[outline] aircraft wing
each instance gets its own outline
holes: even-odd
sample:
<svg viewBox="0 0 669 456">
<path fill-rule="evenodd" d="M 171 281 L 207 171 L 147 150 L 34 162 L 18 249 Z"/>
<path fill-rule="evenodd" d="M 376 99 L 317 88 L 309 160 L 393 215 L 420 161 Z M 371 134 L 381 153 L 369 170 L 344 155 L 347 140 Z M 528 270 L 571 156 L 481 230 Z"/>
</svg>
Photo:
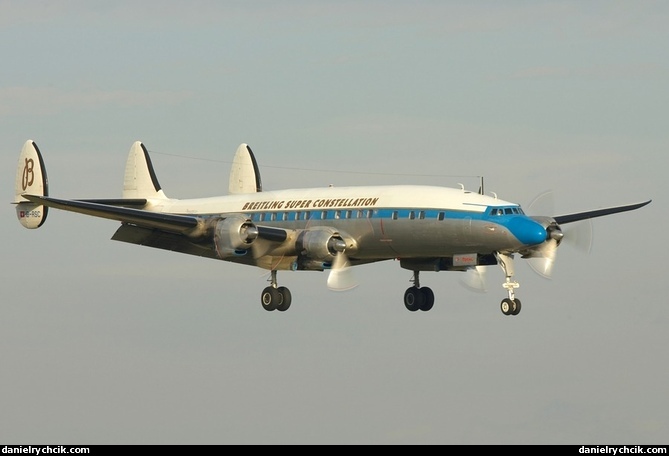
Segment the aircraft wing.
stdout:
<svg viewBox="0 0 669 456">
<path fill-rule="evenodd" d="M 616 213 L 634 210 L 642 207 L 650 203 L 653 200 L 649 200 L 644 202 L 628 205 L 588 211 L 558 216 L 554 216 L 553 219 L 559 224 L 563 224 L 587 219 L 604 216 Z"/>
<path fill-rule="evenodd" d="M 197 228 L 202 222 L 200 218 L 191 216 L 160 213 L 120 206 L 82 200 L 72 200 L 24 194 L 24 198 L 34 203 L 67 211 L 134 224 L 146 228 L 153 228 L 163 230 L 168 232 L 181 234 Z M 121 200 L 108 200 L 117 203 Z"/>
</svg>

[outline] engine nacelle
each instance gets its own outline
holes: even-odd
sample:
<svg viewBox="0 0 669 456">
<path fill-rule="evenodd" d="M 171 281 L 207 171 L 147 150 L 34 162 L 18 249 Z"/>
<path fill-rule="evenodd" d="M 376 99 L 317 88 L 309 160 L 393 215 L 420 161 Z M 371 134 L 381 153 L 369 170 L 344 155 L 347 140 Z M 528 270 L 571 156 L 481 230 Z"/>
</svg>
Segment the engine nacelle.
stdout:
<svg viewBox="0 0 669 456">
<path fill-rule="evenodd" d="M 221 258 L 236 255 L 243 255 L 253 242 L 258 236 L 258 230 L 251 220 L 239 215 L 233 215 L 217 222 L 214 231 L 214 241 L 217 253 Z"/>
<path fill-rule="evenodd" d="M 312 260 L 327 262 L 331 262 L 338 253 L 346 251 L 355 250 L 355 243 L 345 238 L 342 234 L 331 228 L 324 227 L 305 230 L 299 237 L 297 243 L 297 250 L 303 256 Z"/>
</svg>

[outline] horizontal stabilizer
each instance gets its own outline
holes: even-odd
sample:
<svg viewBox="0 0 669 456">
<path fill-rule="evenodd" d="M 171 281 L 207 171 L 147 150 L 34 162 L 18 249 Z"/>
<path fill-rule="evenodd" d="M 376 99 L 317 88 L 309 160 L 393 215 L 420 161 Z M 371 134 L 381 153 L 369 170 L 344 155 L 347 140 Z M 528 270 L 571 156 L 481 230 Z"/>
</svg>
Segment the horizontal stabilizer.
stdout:
<svg viewBox="0 0 669 456">
<path fill-rule="evenodd" d="M 198 227 L 202 221 L 198 218 L 191 216 L 155 212 L 116 206 L 111 206 L 90 202 L 75 200 L 70 200 L 47 197 L 41 197 L 34 195 L 24 195 L 24 197 L 34 203 L 72 212 L 134 224 L 143 227 L 161 229 L 173 233 L 186 233 Z"/>
<path fill-rule="evenodd" d="M 148 202 L 148 200 L 144 198 L 116 198 L 112 199 L 77 199 L 77 201 L 94 203 L 112 206 L 131 207 L 136 207 L 141 208 L 145 206 Z"/>
</svg>

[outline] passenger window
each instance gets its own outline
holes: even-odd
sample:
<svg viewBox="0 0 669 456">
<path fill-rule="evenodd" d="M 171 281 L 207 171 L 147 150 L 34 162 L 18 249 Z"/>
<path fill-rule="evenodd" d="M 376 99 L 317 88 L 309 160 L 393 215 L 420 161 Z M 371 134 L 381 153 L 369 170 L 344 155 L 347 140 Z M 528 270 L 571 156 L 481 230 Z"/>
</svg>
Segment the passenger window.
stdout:
<svg viewBox="0 0 669 456">
<path fill-rule="evenodd" d="M 410 211 L 409 214 L 409 219 L 411 220 L 415 219 L 415 215 L 414 211 Z"/>
<path fill-rule="evenodd" d="M 395 220 L 397 220 L 398 216 L 398 211 L 393 211 L 392 215 L 392 219 Z"/>
<path fill-rule="evenodd" d="M 425 211 L 420 211 L 419 214 L 419 219 L 421 219 L 421 220 L 425 218 Z"/>
<path fill-rule="evenodd" d="M 438 215 L 438 219 L 439 221 L 443 221 L 445 216 L 444 212 L 439 212 Z"/>
<path fill-rule="evenodd" d="M 298 221 L 300 220 L 301 216 L 301 212 L 299 211 L 295 213 L 295 220 Z"/>
<path fill-rule="evenodd" d="M 373 210 L 367 210 L 367 218 L 372 218 L 373 214 Z"/>
<path fill-rule="evenodd" d="M 306 211 L 304 215 L 304 219 L 307 220 L 311 219 L 311 213 L 310 211 Z"/>
<path fill-rule="evenodd" d="M 327 218 L 327 211 L 322 211 L 321 214 L 321 218 L 322 220 L 326 220 Z"/>
<path fill-rule="evenodd" d="M 277 214 L 275 213 L 271 213 L 271 221 L 276 221 L 277 217 Z"/>
<path fill-rule="evenodd" d="M 334 217 L 335 219 L 339 219 L 340 217 L 340 212 L 338 209 L 336 212 L 335 210 Z"/>
<path fill-rule="evenodd" d="M 345 211 L 345 217 L 346 219 L 350 219 L 351 217 L 351 212 L 352 211 L 349 210 Z"/>
</svg>

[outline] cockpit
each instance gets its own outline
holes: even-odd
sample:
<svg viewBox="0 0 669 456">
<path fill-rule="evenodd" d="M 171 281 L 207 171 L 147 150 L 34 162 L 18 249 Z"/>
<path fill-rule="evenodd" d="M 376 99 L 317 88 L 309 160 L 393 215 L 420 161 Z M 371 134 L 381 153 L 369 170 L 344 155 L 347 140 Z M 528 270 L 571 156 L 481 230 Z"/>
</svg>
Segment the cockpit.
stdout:
<svg viewBox="0 0 669 456">
<path fill-rule="evenodd" d="M 494 207 L 490 209 L 489 215 L 493 216 L 512 215 L 524 215 L 523 210 L 518 206 L 510 206 L 508 207 Z"/>
</svg>

